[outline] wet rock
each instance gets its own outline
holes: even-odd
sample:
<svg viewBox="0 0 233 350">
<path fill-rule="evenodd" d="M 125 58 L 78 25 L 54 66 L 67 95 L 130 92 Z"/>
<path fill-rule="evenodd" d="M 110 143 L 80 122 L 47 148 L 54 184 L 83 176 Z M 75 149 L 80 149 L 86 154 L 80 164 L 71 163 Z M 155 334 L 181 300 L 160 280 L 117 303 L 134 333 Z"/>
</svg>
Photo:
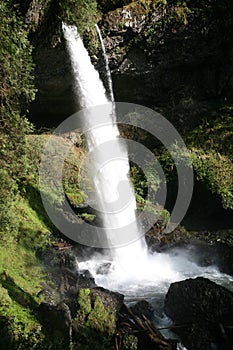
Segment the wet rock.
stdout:
<svg viewBox="0 0 233 350">
<path fill-rule="evenodd" d="M 97 296 L 100 297 L 105 307 L 107 307 L 113 311 L 114 311 L 114 313 L 118 312 L 122 306 L 123 305 L 124 297 L 123 295 L 117 292 L 113 292 L 101 287 L 98 287 L 90 289 L 91 293 L 91 300 L 93 301 Z"/>
<path fill-rule="evenodd" d="M 172 283 L 165 298 L 165 312 L 175 323 L 174 331 L 180 335 L 184 344 L 188 349 L 193 350 L 199 349 L 204 350 L 208 350 L 216 344 L 217 349 L 230 349 L 229 344 L 233 345 L 233 334 L 232 329 L 228 327 L 233 324 L 233 293 L 221 286 L 205 278 L 199 277 L 198 278 L 185 280 L 180 282 Z"/>
<path fill-rule="evenodd" d="M 81 270 L 78 276 L 77 283 L 78 288 L 91 288 L 96 287 L 96 284 L 94 279 L 90 272 L 87 270 Z"/>
<path fill-rule="evenodd" d="M 57 47 L 53 48 L 48 45 L 42 45 L 42 44 L 36 48 L 34 52 L 34 61 L 36 64 L 35 76 L 36 80 L 36 85 L 38 92 L 35 100 L 31 105 L 30 112 L 32 121 L 36 123 L 37 126 L 45 125 L 48 127 L 57 127 L 61 121 L 68 117 L 76 111 L 73 88 L 72 87 L 72 75 L 67 53 L 64 44 L 59 44 Z"/>
<path fill-rule="evenodd" d="M 97 274 L 99 274 L 104 275 L 108 273 L 112 265 L 111 263 L 105 263 L 101 265 L 97 270 Z"/>
<path fill-rule="evenodd" d="M 138 302 L 133 306 L 132 305 L 131 309 L 134 314 L 134 315 L 138 316 L 138 317 L 143 319 L 143 315 L 144 316 L 148 319 L 151 320 L 153 316 L 153 308 L 151 304 L 145 300 L 142 300 Z"/>
</svg>

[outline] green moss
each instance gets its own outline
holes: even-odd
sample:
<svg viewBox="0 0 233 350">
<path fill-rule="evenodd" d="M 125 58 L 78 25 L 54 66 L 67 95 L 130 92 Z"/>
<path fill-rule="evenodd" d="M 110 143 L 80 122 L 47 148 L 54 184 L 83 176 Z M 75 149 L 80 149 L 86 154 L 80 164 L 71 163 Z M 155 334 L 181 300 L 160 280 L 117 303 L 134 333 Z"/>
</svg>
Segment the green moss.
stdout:
<svg viewBox="0 0 233 350">
<path fill-rule="evenodd" d="M 89 315 L 92 309 L 91 305 L 90 296 L 90 290 L 88 289 L 82 288 L 79 290 L 78 299 L 78 303 L 80 310 L 79 314 L 85 315 L 85 317 Z"/>
<path fill-rule="evenodd" d="M 17 350 L 22 349 L 22 350 L 27 348 L 34 349 L 38 349 L 43 348 L 44 337 L 42 331 L 41 332 L 42 327 L 41 326 L 29 309 L 24 307 L 16 302 L 10 298 L 7 290 L 0 285 L 0 296 L 1 300 L 0 305 L 0 323 L 1 327 L 0 334 L 0 344 L 1 348 L 10 350 L 17 349 Z"/>
<path fill-rule="evenodd" d="M 108 308 L 104 306 L 102 301 L 100 297 L 98 296 L 97 296 L 94 303 L 94 306 L 90 313 L 88 317 L 87 324 L 90 328 L 95 329 L 96 331 L 111 337 L 114 333 L 115 329 L 115 319 Z"/>
<path fill-rule="evenodd" d="M 21 305 L 19 300 L 15 300 L 9 296 L 9 291 L 5 288 L 0 285 L 0 306 L 1 324 L 5 324 L 11 325 L 11 330 L 12 334 L 11 335 L 14 342 L 20 345 L 17 349 L 21 349 L 23 344 L 29 342 L 29 337 L 33 336 L 30 342 L 33 347 L 31 348 L 35 348 L 37 343 L 35 340 L 36 336 L 41 332 L 41 326 L 35 317 L 27 306 L 22 305 L 23 301 L 21 299 Z M 42 341 L 42 332 L 39 337 Z M 31 333 L 35 332 L 34 337 Z"/>
<path fill-rule="evenodd" d="M 42 344 L 44 340 L 41 323 L 37 320 L 35 313 L 36 308 L 39 304 L 40 300 L 36 295 L 41 288 L 41 284 L 44 279 L 43 272 L 35 256 L 35 252 L 27 250 L 20 246 L 10 245 L 6 247 L 0 247 L 0 267 L 1 265 L 0 279 L 0 348 L 7 349 L 43 349 Z"/>
<path fill-rule="evenodd" d="M 76 319 L 76 323 L 77 329 L 78 339 L 75 340 L 81 344 L 85 344 L 87 350 L 96 349 L 103 350 L 107 348 L 111 349 L 111 339 L 115 331 L 115 316 L 106 305 L 105 307 L 100 296 L 96 296 L 93 304 L 91 300 L 91 293 L 90 289 L 84 289 L 80 288 L 78 296 L 78 303 L 79 307 L 78 312 Z"/>
</svg>

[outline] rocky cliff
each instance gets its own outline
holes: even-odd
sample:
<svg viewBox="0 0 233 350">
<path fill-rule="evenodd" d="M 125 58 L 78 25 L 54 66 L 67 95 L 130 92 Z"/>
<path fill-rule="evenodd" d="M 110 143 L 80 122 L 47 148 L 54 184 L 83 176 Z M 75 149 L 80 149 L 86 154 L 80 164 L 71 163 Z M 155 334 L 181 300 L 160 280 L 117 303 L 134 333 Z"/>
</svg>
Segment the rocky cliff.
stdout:
<svg viewBox="0 0 233 350">
<path fill-rule="evenodd" d="M 227 0 L 220 3 L 216 1 L 191 1 L 140 0 L 136 1 L 98 1 L 98 15 L 95 19 L 99 21 L 111 67 L 115 97 L 117 101 L 133 102 L 152 107 L 170 106 L 178 104 L 184 100 L 191 100 L 199 101 L 215 99 L 222 100 L 232 98 L 233 74 L 233 51 L 231 43 L 231 31 L 233 20 L 233 11 L 231 1 Z M 36 84 L 38 88 L 37 98 L 31 109 L 33 120 L 45 125 L 57 125 L 56 121 L 64 119 L 74 111 L 72 96 L 72 82 L 61 30 L 46 30 L 54 22 L 54 27 L 59 28 L 62 19 L 62 11 L 54 6 L 52 1 L 39 1 L 43 4 L 36 7 L 31 5 L 26 15 L 33 29 L 33 41 L 35 45 L 34 58 L 36 65 Z M 86 28 L 83 34 L 92 54 L 93 61 L 98 67 L 102 66 L 100 51 L 92 30 Z M 52 15 L 49 11 L 53 5 Z M 51 119 L 55 122 L 47 122 Z"/>
</svg>

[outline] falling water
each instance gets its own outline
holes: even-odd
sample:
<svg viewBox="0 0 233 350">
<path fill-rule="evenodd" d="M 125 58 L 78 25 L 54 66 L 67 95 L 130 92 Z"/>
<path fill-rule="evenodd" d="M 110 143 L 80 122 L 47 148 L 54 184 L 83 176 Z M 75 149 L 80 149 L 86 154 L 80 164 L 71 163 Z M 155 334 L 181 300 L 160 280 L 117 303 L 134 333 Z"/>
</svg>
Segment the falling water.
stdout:
<svg viewBox="0 0 233 350">
<path fill-rule="evenodd" d="M 97 24 L 96 25 L 96 30 L 100 41 L 103 54 L 105 65 L 105 70 L 107 78 L 108 86 L 109 91 L 110 99 L 113 103 L 114 100 L 114 96 L 112 83 L 111 74 L 109 67 L 109 65 L 108 56 L 107 56 L 105 47 L 101 33 L 101 32 Z"/>
<path fill-rule="evenodd" d="M 90 165 L 90 177 L 93 181 L 95 200 L 97 204 L 98 211 L 102 212 L 102 219 L 106 234 L 109 240 L 109 246 L 114 247 L 122 245 L 118 238 L 122 232 L 123 228 L 127 227 L 127 235 L 133 238 L 134 244 L 129 246 L 127 250 L 122 249 L 115 251 L 115 257 L 121 255 L 120 260 L 126 256 L 129 258 L 128 252 L 132 249 L 139 254 L 144 254 L 143 243 L 143 238 L 140 237 L 136 219 L 136 202 L 134 193 L 128 177 L 129 171 L 129 166 L 127 150 L 119 137 L 119 133 L 113 109 L 109 110 L 108 114 L 103 123 L 96 123 L 96 117 L 90 107 L 107 104 L 110 102 L 106 96 L 106 92 L 98 73 L 94 68 L 87 51 L 84 46 L 75 26 L 68 26 L 63 23 L 63 30 L 70 56 L 74 77 L 75 93 L 82 109 L 86 109 L 85 120 L 86 137 L 88 146 L 88 151 L 94 154 L 93 160 Z"/>
</svg>

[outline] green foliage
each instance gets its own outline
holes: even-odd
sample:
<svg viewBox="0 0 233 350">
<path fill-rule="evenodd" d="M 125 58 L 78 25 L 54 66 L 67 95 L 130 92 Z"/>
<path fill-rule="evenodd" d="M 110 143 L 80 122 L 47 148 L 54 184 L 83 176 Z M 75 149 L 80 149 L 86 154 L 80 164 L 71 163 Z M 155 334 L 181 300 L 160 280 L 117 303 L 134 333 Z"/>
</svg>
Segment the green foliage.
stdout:
<svg viewBox="0 0 233 350">
<path fill-rule="evenodd" d="M 145 175 L 140 168 L 134 165 L 130 167 L 130 175 L 131 181 L 134 187 L 136 197 L 137 209 L 139 212 L 142 211 L 146 214 L 147 219 L 144 219 L 142 224 L 147 226 L 151 222 L 160 222 L 161 226 L 165 227 L 169 219 L 170 215 L 168 211 L 156 202 L 155 198 L 156 194 L 160 187 L 161 181 L 159 178 L 158 174 L 150 164 L 147 164 L 143 170 L 147 173 Z M 150 188 L 151 196 L 150 201 L 147 199 L 148 193 L 148 186 Z M 153 192 L 153 198 L 152 196 Z"/>
<path fill-rule="evenodd" d="M 31 55 L 32 51 L 32 47 L 29 43 L 27 29 L 22 19 L 21 19 L 16 7 L 12 5 L 10 0 L 0 3 L 0 38 L 1 42 L 0 61 L 0 68 L 1 83 L 0 96 L 1 106 L 5 106 L 7 108 L 1 114 L 1 118 L 6 121 L 6 113 L 10 111 L 13 113 L 19 111 L 24 104 L 30 102 L 35 96 L 35 89 L 33 83 L 34 76 L 33 75 L 33 68 L 34 68 Z"/>
<path fill-rule="evenodd" d="M 1 195 L 0 198 L 0 215 L 2 230 L 2 232 L 0 236 L 0 240 L 1 244 L 6 243 L 13 240 L 16 234 L 19 224 L 18 220 L 19 220 L 17 213 L 16 205 L 17 199 L 17 186 L 15 182 L 9 175 L 6 169 L 0 169 L 0 183 L 5 185 L 0 190 Z"/>
<path fill-rule="evenodd" d="M 191 146 L 200 145 L 206 150 L 215 150 L 228 156 L 232 158 L 233 156 L 233 142 L 232 144 L 233 136 L 233 106 L 229 105 L 228 107 L 227 105 L 222 107 L 212 115 L 205 117 L 204 121 L 189 134 L 188 141 Z"/>
<path fill-rule="evenodd" d="M 2 349 L 17 350 L 24 350 L 25 348 L 36 349 L 40 349 L 43 342 L 43 334 L 41 331 L 41 326 L 32 314 L 28 308 L 21 305 L 10 297 L 8 291 L 0 285 L 0 329 L 0 346 Z"/>
<path fill-rule="evenodd" d="M 97 4 L 95 0 L 60 0 L 59 4 L 61 10 L 60 19 L 65 22 L 69 24 L 74 24 L 77 26 L 79 34 L 83 37 L 84 32 L 93 32 L 95 23 L 97 23 L 100 18 L 100 14 L 97 8 Z"/>
<path fill-rule="evenodd" d="M 215 118 L 211 117 L 208 118 L 190 133 L 188 140 L 192 153 L 193 165 L 197 175 L 197 179 L 205 183 L 210 190 L 220 196 L 224 208 L 229 208 L 233 209 L 233 143 L 232 144 L 233 136 L 233 106 L 224 106 L 215 113 Z"/>
<path fill-rule="evenodd" d="M 27 250 L 20 246 L 8 245 L 7 248 L 2 246 L 0 248 L 0 332 L 0 348 L 12 350 L 37 349 L 43 349 L 44 338 L 41 325 L 37 320 L 34 312 L 38 305 L 39 299 L 35 296 L 39 291 L 43 276 L 40 266 L 35 256 L 34 252 Z"/>
<path fill-rule="evenodd" d="M 155 151 L 155 153 L 158 153 L 158 159 L 160 163 L 161 164 L 167 178 L 167 181 L 169 181 L 175 177 L 176 177 L 176 166 L 181 166 L 188 167 L 188 168 L 192 166 L 192 161 L 191 152 L 185 148 L 185 150 L 183 147 L 176 143 L 171 146 L 170 150 L 163 148 L 159 151 Z"/>
<path fill-rule="evenodd" d="M 157 39 L 159 40 L 166 35 L 174 31 L 181 26 L 184 25 L 184 26 L 188 24 L 188 17 L 190 10 L 187 5 L 185 1 L 181 0 L 172 1 L 160 0 L 156 0 L 154 1 L 150 1 L 150 8 L 149 13 L 142 32 L 142 36 L 146 41 L 150 45 L 154 45 Z"/>
<path fill-rule="evenodd" d="M 48 232 L 48 228 L 38 216 L 40 211 L 36 212 L 31 206 L 33 202 L 34 206 L 40 200 L 34 193 L 33 198 L 24 198 L 19 196 L 15 199 L 14 212 L 15 219 L 19 228 L 17 233 L 13 230 L 6 233 L 2 236 L 2 241 L 0 247 L 0 348 L 7 350 L 16 350 L 35 349 L 40 350 L 49 348 L 43 333 L 41 324 L 36 318 L 36 309 L 41 299 L 35 295 L 41 290 L 41 286 L 45 281 L 45 277 L 41 265 L 36 257 L 36 251 L 39 247 L 43 247 L 48 241 L 47 236 Z M 10 215 L 13 211 L 9 210 Z"/>
<path fill-rule="evenodd" d="M 138 340 L 137 336 L 132 334 L 126 334 L 128 333 L 124 334 L 122 341 L 122 350 L 137 350 L 138 348 Z"/>
<path fill-rule="evenodd" d="M 205 151 L 200 148 L 192 148 L 192 153 L 193 165 L 195 170 L 197 174 L 197 179 L 205 183 L 210 190 L 214 193 L 218 194 L 221 198 L 223 207 L 226 209 L 228 208 L 233 209 L 233 165 L 231 160 L 227 157 L 214 150 L 210 151 Z"/>
<path fill-rule="evenodd" d="M 148 194 L 148 189 L 154 193 L 154 194 L 159 190 L 161 183 L 161 179 L 159 176 L 158 172 L 154 163 L 146 162 L 143 167 L 143 170 L 138 167 L 139 166 L 133 165 L 131 166 L 130 171 L 130 175 L 131 183 L 133 184 L 136 195 L 138 195 L 144 198 L 146 198 Z"/>
<path fill-rule="evenodd" d="M 25 106 L 35 97 L 35 90 L 33 84 L 33 65 L 31 53 L 32 48 L 28 40 L 28 36 L 27 29 L 19 15 L 16 7 L 9 0 L 0 3 L 0 40 L 1 44 L 0 53 L 0 78 L 1 80 L 0 91 L 0 157 L 1 181 L 6 184 L 5 188 L 2 186 L 0 190 L 0 195 L 1 201 L 0 205 L 1 209 L 0 213 L 1 229 L 4 235 L 11 230 L 13 236 L 17 230 L 17 220 L 14 219 L 15 213 L 14 203 L 17 195 L 17 187 L 16 182 L 23 178 L 27 172 L 27 167 L 25 163 L 25 134 L 32 131 L 32 126 L 24 117 L 20 116 L 21 111 L 25 111 Z"/>
</svg>

